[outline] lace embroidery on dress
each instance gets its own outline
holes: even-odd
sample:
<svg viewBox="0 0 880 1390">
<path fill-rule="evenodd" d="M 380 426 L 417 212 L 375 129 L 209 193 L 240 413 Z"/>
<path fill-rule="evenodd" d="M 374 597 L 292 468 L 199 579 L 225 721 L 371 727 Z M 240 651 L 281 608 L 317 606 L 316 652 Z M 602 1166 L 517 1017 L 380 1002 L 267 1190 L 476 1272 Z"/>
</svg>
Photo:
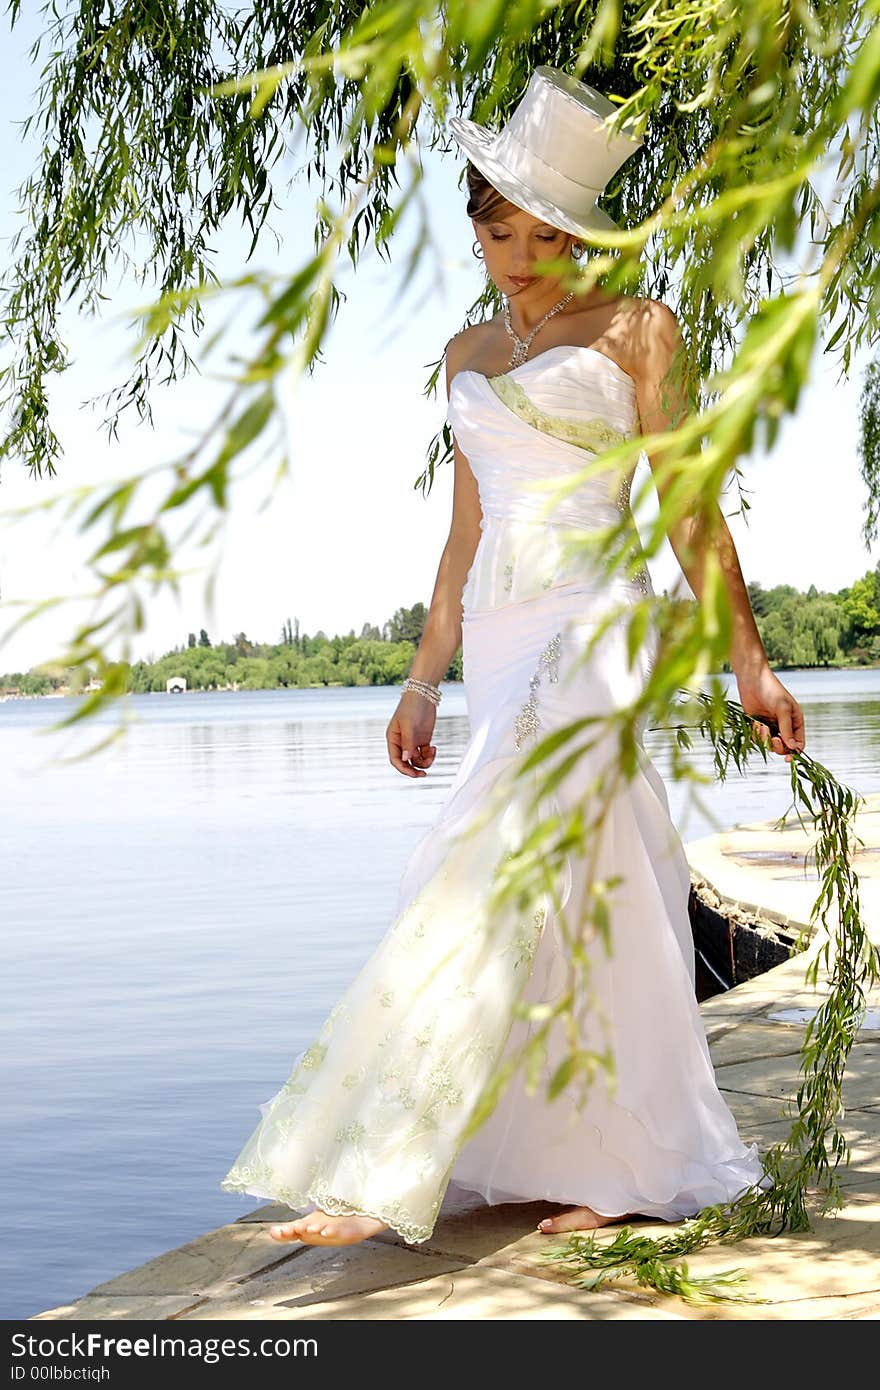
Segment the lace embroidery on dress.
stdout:
<svg viewBox="0 0 880 1390">
<path fill-rule="evenodd" d="M 621 479 L 616 500 L 618 508 L 622 511 L 629 509 L 632 478 L 624 475 Z M 650 578 L 646 567 L 643 563 L 635 572 L 633 578 L 644 595 L 649 594 Z"/>
<path fill-rule="evenodd" d="M 552 414 L 541 409 L 533 402 L 517 380 L 506 373 L 487 378 L 492 388 L 502 401 L 521 418 L 539 430 L 594 452 L 611 447 L 625 441 L 630 436 L 598 417 L 587 419 L 565 417 Z"/>
<path fill-rule="evenodd" d="M 312 1044 L 301 1054 L 288 1080 L 262 1109 L 265 1116 L 221 1184 L 224 1190 L 266 1196 L 302 1211 L 310 1202 L 330 1215 L 356 1215 L 378 1219 L 414 1245 L 430 1238 L 446 1188 L 442 1181 L 429 1204 L 418 1191 L 407 1197 L 357 1183 L 347 1197 L 340 1194 L 339 1164 L 344 1159 L 366 1176 L 374 1170 L 376 1136 L 397 1130 L 400 1150 L 410 1166 L 430 1168 L 435 1134 L 448 1147 L 449 1136 L 463 1127 L 472 1098 L 465 1090 L 475 1074 L 490 1076 L 505 1037 L 492 1022 L 486 1029 L 472 1025 L 465 1040 L 457 1038 L 446 1021 L 457 1000 L 474 998 L 477 992 L 469 979 L 455 981 L 411 1031 L 390 1015 L 391 1026 L 377 1041 L 379 1064 L 364 1063 L 340 1069 L 338 1084 L 344 1102 L 331 1094 L 323 1104 L 329 1142 L 319 1141 L 297 1184 L 289 1181 L 274 1158 L 277 1145 L 323 1122 L 301 1110 L 316 1076 L 327 1066 L 337 1023 L 349 1023 L 349 998 L 338 1000 Z M 431 879 L 434 896 L 415 899 L 399 916 L 386 939 L 394 944 L 384 969 L 377 971 L 370 992 L 379 1011 L 393 1011 L 399 998 L 389 974 L 400 979 L 408 958 L 426 949 L 433 935 L 445 934 L 449 910 L 443 884 L 457 886 L 458 880 L 446 865 Z M 544 907 L 514 912 L 508 925 L 494 923 L 499 932 L 498 957 L 506 961 L 509 981 L 526 977 L 543 928 Z M 451 1167 L 460 1146 L 447 1152 L 446 1164 Z M 411 969 L 416 976 L 425 971 L 415 957 Z"/>
<path fill-rule="evenodd" d="M 514 726 L 516 750 L 520 750 L 526 738 L 537 734 L 539 725 L 537 691 L 540 685 L 542 667 L 546 667 L 551 684 L 557 682 L 559 654 L 562 634 L 557 632 L 540 654 L 536 670 L 530 679 L 530 694 L 517 717 Z"/>
<path fill-rule="evenodd" d="M 432 1234 L 442 1197 L 428 1222 L 414 1224 L 406 1207 L 401 1202 L 389 1202 L 374 1210 L 367 1210 L 355 1204 L 336 1198 L 321 1181 L 310 1184 L 306 1192 L 295 1190 L 280 1181 L 274 1169 L 265 1165 L 249 1164 L 235 1166 L 221 1186 L 226 1190 L 247 1192 L 255 1185 L 265 1185 L 271 1189 L 273 1199 L 281 1201 L 296 1211 L 311 1202 L 328 1215 L 345 1215 L 368 1217 L 382 1221 L 411 1244 L 424 1242 Z"/>
<path fill-rule="evenodd" d="M 515 969 L 523 965 L 530 967 L 534 958 L 544 927 L 546 919 L 546 907 L 542 905 L 535 909 L 530 920 L 522 924 L 519 932 L 511 943 L 503 949 L 512 953 L 516 956 Z"/>
</svg>

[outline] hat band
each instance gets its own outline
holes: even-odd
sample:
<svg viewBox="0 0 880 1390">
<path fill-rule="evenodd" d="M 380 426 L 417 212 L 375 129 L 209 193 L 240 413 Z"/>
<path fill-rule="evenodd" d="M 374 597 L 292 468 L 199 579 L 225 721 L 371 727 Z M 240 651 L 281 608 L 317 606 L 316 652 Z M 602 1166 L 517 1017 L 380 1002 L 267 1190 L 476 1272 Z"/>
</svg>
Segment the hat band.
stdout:
<svg viewBox="0 0 880 1390">
<path fill-rule="evenodd" d="M 568 177 L 535 153 L 509 132 L 505 130 L 499 137 L 490 155 L 510 178 L 549 202 L 569 209 L 588 210 L 605 189 L 581 183 Z"/>
</svg>

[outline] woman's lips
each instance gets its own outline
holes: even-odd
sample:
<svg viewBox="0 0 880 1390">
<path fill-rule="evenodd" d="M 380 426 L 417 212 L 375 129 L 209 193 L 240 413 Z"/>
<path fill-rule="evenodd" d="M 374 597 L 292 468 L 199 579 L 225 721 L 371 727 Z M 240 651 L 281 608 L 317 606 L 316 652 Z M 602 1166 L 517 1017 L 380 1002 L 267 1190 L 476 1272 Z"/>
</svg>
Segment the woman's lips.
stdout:
<svg viewBox="0 0 880 1390">
<path fill-rule="evenodd" d="M 534 282 L 536 277 L 518 277 L 510 276 L 508 277 L 512 284 L 519 288 L 523 287 Z"/>
</svg>

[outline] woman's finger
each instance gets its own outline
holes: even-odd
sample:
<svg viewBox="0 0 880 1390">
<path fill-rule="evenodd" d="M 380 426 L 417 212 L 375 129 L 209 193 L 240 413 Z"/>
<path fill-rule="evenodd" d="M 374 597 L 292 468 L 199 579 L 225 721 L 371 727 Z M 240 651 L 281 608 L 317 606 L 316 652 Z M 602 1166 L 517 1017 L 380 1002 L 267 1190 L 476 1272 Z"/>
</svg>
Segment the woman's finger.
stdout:
<svg viewBox="0 0 880 1390">
<path fill-rule="evenodd" d="M 436 750 L 433 745 L 427 744 L 420 744 L 415 747 L 411 756 L 411 761 L 420 766 L 430 763 L 433 759 Z"/>
<path fill-rule="evenodd" d="M 779 736 L 786 745 L 790 745 L 793 740 L 791 712 L 787 706 L 781 706 L 778 712 L 778 720 Z"/>
<path fill-rule="evenodd" d="M 404 775 L 411 777 L 424 776 L 423 772 L 412 767 L 407 759 L 408 751 L 402 750 L 401 745 L 402 738 L 397 729 L 387 732 L 387 740 L 389 759 L 393 767 Z"/>
<path fill-rule="evenodd" d="M 422 755 L 421 745 L 415 745 L 412 749 L 401 749 L 400 760 L 394 764 L 410 776 L 421 777 L 427 775 L 422 765 L 425 760 Z"/>
</svg>

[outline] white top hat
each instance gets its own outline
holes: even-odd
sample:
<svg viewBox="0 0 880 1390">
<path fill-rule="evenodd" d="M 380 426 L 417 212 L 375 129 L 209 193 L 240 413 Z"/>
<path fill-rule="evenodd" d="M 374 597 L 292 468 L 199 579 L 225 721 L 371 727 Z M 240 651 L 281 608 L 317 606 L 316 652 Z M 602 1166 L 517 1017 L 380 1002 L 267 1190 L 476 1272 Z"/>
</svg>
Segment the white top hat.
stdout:
<svg viewBox="0 0 880 1390">
<path fill-rule="evenodd" d="M 588 229 L 618 229 L 618 225 L 594 204 L 612 176 L 644 140 L 626 131 L 610 134 L 603 122 L 619 109 L 602 94 L 559 69 L 544 65 L 535 67 L 526 90 L 506 125 L 497 133 L 467 118 L 451 117 L 448 123 L 452 133 L 471 161 L 498 191 L 514 204 L 553 226 L 577 235 Z"/>
</svg>

